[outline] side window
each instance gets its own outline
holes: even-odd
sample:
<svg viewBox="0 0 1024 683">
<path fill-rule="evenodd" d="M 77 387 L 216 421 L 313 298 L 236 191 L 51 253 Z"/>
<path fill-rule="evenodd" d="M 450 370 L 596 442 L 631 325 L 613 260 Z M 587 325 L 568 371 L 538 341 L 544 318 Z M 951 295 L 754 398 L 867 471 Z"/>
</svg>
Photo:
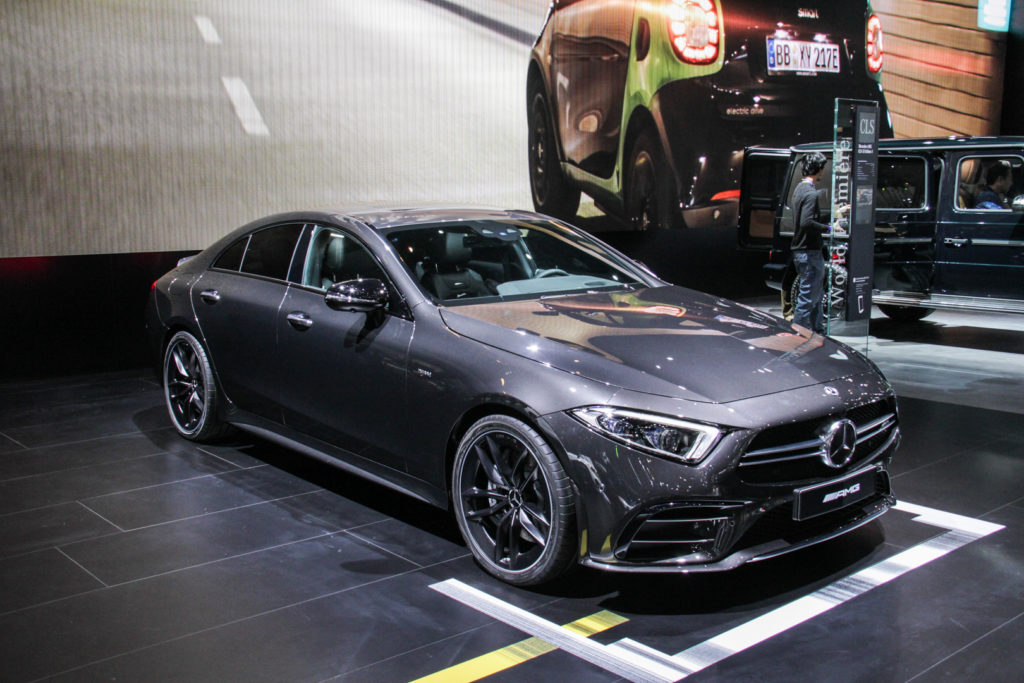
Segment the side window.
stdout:
<svg viewBox="0 0 1024 683">
<path fill-rule="evenodd" d="M 369 251 L 356 239 L 338 231 L 318 226 L 314 230 L 303 271 L 302 284 L 319 289 L 325 290 L 332 284 L 349 280 L 368 278 L 376 278 L 387 281 L 385 274 Z"/>
<path fill-rule="evenodd" d="M 878 164 L 878 191 L 876 197 L 876 209 L 898 209 L 905 210 L 924 209 L 927 201 L 926 190 L 927 167 L 925 158 L 919 157 L 900 157 L 880 156 Z"/>
<path fill-rule="evenodd" d="M 974 156 L 962 158 L 958 166 L 956 205 L 958 210 L 979 211 L 991 211 L 1010 210 L 1011 199 L 1024 192 L 1024 158 L 1005 155 L 1003 156 Z"/>
<path fill-rule="evenodd" d="M 213 264 L 213 268 L 232 271 L 238 271 L 240 267 L 245 249 L 251 236 L 247 235 L 234 243 L 225 251 L 218 258 Z"/>
<path fill-rule="evenodd" d="M 291 224 L 264 229 L 252 234 L 244 254 L 240 270 L 245 273 L 283 280 L 287 279 L 289 267 L 291 263 L 294 250 L 303 226 L 299 224 Z"/>
</svg>

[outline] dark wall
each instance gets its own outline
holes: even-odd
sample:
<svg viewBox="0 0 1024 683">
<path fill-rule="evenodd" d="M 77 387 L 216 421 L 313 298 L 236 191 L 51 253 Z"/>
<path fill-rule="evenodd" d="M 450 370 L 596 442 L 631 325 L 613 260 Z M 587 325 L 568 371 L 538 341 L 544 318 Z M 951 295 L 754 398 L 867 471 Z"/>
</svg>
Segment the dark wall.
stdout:
<svg viewBox="0 0 1024 683">
<path fill-rule="evenodd" d="M 196 252 L 146 253 L 0 259 L 0 315 L 4 322 L 0 339 L 0 380 L 148 367 L 151 363 L 144 330 L 143 310 L 153 281 L 173 267 L 179 258 Z M 737 250 L 735 231 L 724 229 L 670 231 L 643 233 L 617 231 L 619 226 L 608 218 L 582 219 L 578 222 L 618 248 L 644 262 L 663 279 L 731 298 L 746 298 L 769 294 L 760 277 L 761 255 Z"/>
<path fill-rule="evenodd" d="M 16 258 L 0 259 L 0 319 L 4 320 L 0 337 L 0 380 L 143 367 L 149 364 L 143 329 L 143 309 L 153 281 L 174 266 L 179 258 L 195 252 L 166 252 L 104 255 Z"/>
</svg>

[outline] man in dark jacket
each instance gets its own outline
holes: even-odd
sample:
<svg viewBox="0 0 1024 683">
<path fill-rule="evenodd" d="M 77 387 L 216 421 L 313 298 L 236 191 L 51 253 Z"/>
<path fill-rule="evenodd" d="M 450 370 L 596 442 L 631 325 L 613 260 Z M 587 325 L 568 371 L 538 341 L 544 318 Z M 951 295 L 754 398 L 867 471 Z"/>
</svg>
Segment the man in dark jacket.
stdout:
<svg viewBox="0 0 1024 683">
<path fill-rule="evenodd" d="M 823 335 L 825 328 L 822 301 L 824 290 L 825 263 L 823 253 L 823 235 L 830 231 L 830 226 L 819 221 L 818 192 L 814 185 L 823 175 L 827 160 L 823 154 L 816 152 L 808 155 L 802 160 L 803 178 L 794 192 L 792 200 L 795 229 L 791 244 L 791 251 L 799 282 L 799 287 L 794 309 L 794 322 Z M 839 207 L 836 217 L 840 217 L 849 207 Z"/>
</svg>

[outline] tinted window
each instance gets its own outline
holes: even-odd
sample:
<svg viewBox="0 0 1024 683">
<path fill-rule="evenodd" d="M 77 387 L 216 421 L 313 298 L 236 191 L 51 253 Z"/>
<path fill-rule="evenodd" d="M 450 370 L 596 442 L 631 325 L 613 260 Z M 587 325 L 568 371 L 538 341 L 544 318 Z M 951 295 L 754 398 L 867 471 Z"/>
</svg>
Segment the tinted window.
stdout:
<svg viewBox="0 0 1024 683">
<path fill-rule="evenodd" d="M 1015 196 L 1024 193 L 1024 161 L 1020 157 L 1004 156 L 979 156 L 967 157 L 961 160 L 958 167 L 956 206 L 962 210 L 989 211 L 1009 210 L 1011 201 Z"/>
<path fill-rule="evenodd" d="M 302 284 L 326 290 L 332 283 L 368 278 L 386 279 L 383 271 L 369 251 L 357 239 L 337 231 L 318 226 L 314 230 L 304 266 Z"/>
<path fill-rule="evenodd" d="M 878 191 L 876 197 L 876 209 L 923 209 L 926 203 L 926 164 L 924 159 L 919 157 L 896 157 L 880 156 L 878 166 Z"/>
<path fill-rule="evenodd" d="M 283 280 L 287 278 L 289 268 L 294 250 L 302 229 L 302 224 L 294 224 L 265 229 L 252 234 L 241 265 L 241 272 Z"/>
<path fill-rule="evenodd" d="M 216 261 L 213 265 L 214 268 L 235 271 L 239 270 L 244 252 L 249 239 L 248 235 L 240 239 L 230 246 Z"/>
</svg>

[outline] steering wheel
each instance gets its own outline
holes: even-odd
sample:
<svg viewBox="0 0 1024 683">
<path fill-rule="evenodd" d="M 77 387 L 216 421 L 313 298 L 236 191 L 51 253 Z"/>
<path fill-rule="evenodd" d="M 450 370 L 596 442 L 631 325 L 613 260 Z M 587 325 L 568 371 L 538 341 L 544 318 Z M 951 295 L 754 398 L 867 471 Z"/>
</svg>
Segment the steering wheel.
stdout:
<svg viewBox="0 0 1024 683">
<path fill-rule="evenodd" d="M 569 273 L 561 269 L 556 267 L 557 268 L 542 269 L 537 271 L 534 276 L 536 278 L 541 278 L 555 276 L 569 276 Z"/>
</svg>

